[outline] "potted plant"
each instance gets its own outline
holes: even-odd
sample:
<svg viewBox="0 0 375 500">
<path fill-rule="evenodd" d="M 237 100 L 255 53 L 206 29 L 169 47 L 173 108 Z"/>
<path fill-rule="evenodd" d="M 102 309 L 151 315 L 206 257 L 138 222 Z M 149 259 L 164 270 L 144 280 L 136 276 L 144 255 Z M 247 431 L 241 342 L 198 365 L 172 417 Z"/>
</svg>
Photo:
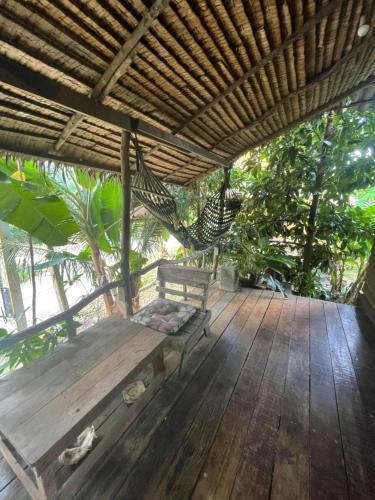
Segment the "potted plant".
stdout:
<svg viewBox="0 0 375 500">
<path fill-rule="evenodd" d="M 219 267 L 220 285 L 220 289 L 227 291 L 235 292 L 235 291 L 239 290 L 239 272 L 238 267 L 235 261 L 230 258 L 224 260 L 223 264 Z"/>
<path fill-rule="evenodd" d="M 279 291 L 284 294 L 284 288 L 281 281 L 285 281 L 285 273 L 295 267 L 295 260 L 284 254 L 283 250 L 276 245 L 271 245 L 267 239 L 263 238 L 259 238 L 255 241 L 251 241 L 247 235 L 241 234 L 231 240 L 231 248 L 224 255 L 224 261 L 235 262 L 238 268 L 240 278 L 239 281 L 242 286 L 249 287 L 256 287 L 264 285 L 271 289 Z"/>
</svg>

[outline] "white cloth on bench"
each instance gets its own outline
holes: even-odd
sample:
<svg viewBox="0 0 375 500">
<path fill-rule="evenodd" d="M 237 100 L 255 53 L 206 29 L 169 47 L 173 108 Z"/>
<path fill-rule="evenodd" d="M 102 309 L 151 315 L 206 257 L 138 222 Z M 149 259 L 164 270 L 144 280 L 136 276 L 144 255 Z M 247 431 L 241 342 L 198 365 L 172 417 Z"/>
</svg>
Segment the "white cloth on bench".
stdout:
<svg viewBox="0 0 375 500">
<path fill-rule="evenodd" d="M 58 459 L 59 462 L 64 465 L 72 465 L 76 464 L 81 461 L 92 448 L 93 446 L 93 441 L 97 438 L 94 426 L 90 426 L 85 429 L 78 437 L 72 448 L 65 449 L 63 453 L 61 453 Z"/>
</svg>

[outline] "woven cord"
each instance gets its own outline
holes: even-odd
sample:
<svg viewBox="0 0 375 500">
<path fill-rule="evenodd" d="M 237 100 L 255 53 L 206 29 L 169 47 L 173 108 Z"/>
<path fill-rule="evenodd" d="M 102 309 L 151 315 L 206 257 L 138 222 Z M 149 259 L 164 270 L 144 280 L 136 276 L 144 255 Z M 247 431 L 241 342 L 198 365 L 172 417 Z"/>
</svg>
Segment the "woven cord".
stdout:
<svg viewBox="0 0 375 500">
<path fill-rule="evenodd" d="M 241 201 L 237 194 L 230 188 L 230 169 L 224 169 L 224 178 L 220 190 L 208 199 L 202 212 L 195 222 L 189 227 L 185 228 L 177 216 L 177 208 L 175 200 L 170 194 L 164 185 L 145 164 L 142 151 L 135 135 L 132 140 L 136 151 L 136 158 L 137 172 L 133 177 L 132 184 L 133 194 L 153 215 L 161 221 L 183 246 L 200 250 L 210 246 L 227 232 L 241 207 Z"/>
</svg>

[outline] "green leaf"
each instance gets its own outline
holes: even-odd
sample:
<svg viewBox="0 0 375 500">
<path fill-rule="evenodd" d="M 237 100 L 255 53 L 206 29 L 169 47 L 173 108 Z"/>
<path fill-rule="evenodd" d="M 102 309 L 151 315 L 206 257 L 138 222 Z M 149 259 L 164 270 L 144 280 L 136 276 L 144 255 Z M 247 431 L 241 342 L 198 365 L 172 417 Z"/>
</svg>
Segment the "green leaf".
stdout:
<svg viewBox="0 0 375 500">
<path fill-rule="evenodd" d="M 95 233 L 100 249 L 105 252 L 110 253 L 114 242 L 119 243 L 121 219 L 121 185 L 117 182 L 109 182 L 96 186 L 90 205 L 90 210 L 91 218 Z"/>
<path fill-rule="evenodd" d="M 54 195 L 47 196 L 38 194 L 38 190 L 32 185 L 25 182 L 15 180 L 0 172 L 0 219 L 19 228 L 24 230 L 34 237 L 49 246 L 59 246 L 67 244 L 70 236 L 78 232 L 78 227 L 72 219 L 68 208 L 63 200 Z"/>
<path fill-rule="evenodd" d="M 81 169 L 79 169 L 75 171 L 75 177 L 77 181 L 78 184 L 86 189 L 90 189 L 88 188 L 93 187 L 96 185 L 96 177 Z"/>
<path fill-rule="evenodd" d="M 34 265 L 36 271 L 41 271 L 57 265 L 60 265 L 70 261 L 77 262 L 83 261 L 90 262 L 90 257 L 82 251 L 77 255 L 70 252 L 62 251 L 64 252 L 52 252 L 47 255 L 45 260 Z"/>
<path fill-rule="evenodd" d="M 8 334 L 7 330 L 4 328 L 0 328 L 0 337 L 6 337 Z"/>
</svg>

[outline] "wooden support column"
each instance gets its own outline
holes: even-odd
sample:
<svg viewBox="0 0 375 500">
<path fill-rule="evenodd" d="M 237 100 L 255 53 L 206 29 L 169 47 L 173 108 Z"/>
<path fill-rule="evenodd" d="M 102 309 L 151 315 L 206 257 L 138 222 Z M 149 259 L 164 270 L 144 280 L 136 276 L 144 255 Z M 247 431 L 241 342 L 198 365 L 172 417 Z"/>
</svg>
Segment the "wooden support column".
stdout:
<svg viewBox="0 0 375 500">
<path fill-rule="evenodd" d="M 214 247 L 213 254 L 213 277 L 215 281 L 217 278 L 217 272 L 219 260 L 219 249 L 218 247 Z"/>
<path fill-rule="evenodd" d="M 130 207 L 131 205 L 131 185 L 130 162 L 130 132 L 126 131 L 122 131 L 121 156 L 121 172 L 123 201 L 122 224 L 122 248 L 121 270 L 122 278 L 124 281 L 124 295 L 126 316 L 128 317 L 132 315 L 133 311 L 132 306 L 132 290 L 130 272 L 130 255 L 131 233 Z"/>
</svg>

